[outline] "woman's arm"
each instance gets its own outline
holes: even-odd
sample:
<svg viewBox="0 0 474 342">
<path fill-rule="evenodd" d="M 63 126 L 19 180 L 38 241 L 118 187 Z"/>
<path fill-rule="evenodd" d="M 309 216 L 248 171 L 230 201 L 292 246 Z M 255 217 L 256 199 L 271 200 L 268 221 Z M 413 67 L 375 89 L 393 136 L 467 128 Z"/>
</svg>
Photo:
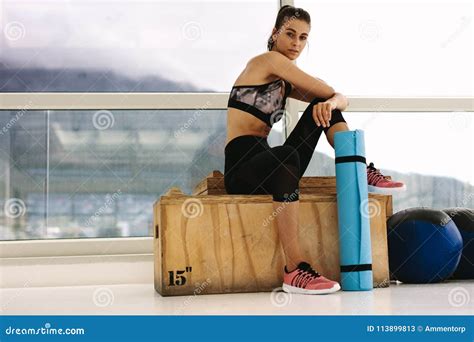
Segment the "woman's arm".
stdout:
<svg viewBox="0 0 474 342">
<path fill-rule="evenodd" d="M 311 102 L 314 98 L 311 93 L 307 93 L 302 91 L 302 90 L 297 88 L 296 86 L 292 84 L 292 89 L 288 97 L 292 98 L 305 102 Z M 328 84 L 327 83 L 320 79 L 316 77 L 313 77 L 316 79 L 326 84 Z"/>
<path fill-rule="evenodd" d="M 330 101 L 335 102 L 336 106 L 336 108 L 342 111 L 346 109 L 349 104 L 348 98 L 343 95 L 343 94 L 335 92 L 333 96 L 326 101 Z M 307 93 L 307 94 L 302 93 L 301 90 L 292 85 L 292 89 L 288 97 L 297 99 L 298 100 L 305 102 L 310 102 L 315 98 L 311 96 L 311 95 Z M 323 82 L 325 81 L 320 80 Z"/>
<path fill-rule="evenodd" d="M 318 97 L 326 99 L 332 98 L 335 94 L 335 90 L 323 81 L 306 73 L 300 69 L 289 59 L 281 53 L 274 51 L 269 51 L 259 56 L 264 59 L 264 60 L 268 73 L 275 75 L 290 82 L 297 90 L 293 91 L 292 92 L 295 98 L 308 102 L 310 102 L 313 98 Z"/>
<path fill-rule="evenodd" d="M 340 109 L 338 110 L 344 111 L 347 107 L 349 103 L 348 100 L 343 94 L 339 93 L 336 92 L 332 97 L 327 100 L 327 102 L 330 101 L 335 103 L 335 108 Z"/>
</svg>

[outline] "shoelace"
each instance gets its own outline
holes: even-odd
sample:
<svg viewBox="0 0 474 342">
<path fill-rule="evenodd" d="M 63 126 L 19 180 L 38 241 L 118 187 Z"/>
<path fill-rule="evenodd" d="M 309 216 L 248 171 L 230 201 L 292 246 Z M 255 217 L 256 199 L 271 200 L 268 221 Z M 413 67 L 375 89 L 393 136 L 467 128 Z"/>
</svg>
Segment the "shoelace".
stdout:
<svg viewBox="0 0 474 342">
<path fill-rule="evenodd" d="M 318 272 L 313 269 L 314 268 L 309 267 L 308 269 L 302 270 L 307 273 L 308 273 L 316 278 L 321 276 Z"/>
<path fill-rule="evenodd" d="M 315 279 L 321 276 L 319 273 L 310 267 L 306 269 L 301 269 L 301 274 L 298 284 L 300 287 L 305 288 L 308 283 L 312 281 L 311 280 Z"/>
<path fill-rule="evenodd" d="M 377 170 L 372 162 L 367 166 L 368 172 L 368 178 L 369 182 L 376 184 L 380 179 L 387 179 L 387 177 L 381 174 L 378 168 Z"/>
</svg>

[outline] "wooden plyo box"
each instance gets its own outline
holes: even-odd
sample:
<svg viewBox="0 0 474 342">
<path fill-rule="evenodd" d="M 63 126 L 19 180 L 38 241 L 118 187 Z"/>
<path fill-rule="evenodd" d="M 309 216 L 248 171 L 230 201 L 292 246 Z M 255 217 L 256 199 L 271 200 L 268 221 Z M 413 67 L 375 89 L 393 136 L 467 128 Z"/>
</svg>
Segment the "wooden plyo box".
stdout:
<svg viewBox="0 0 474 342">
<path fill-rule="evenodd" d="M 274 210 L 271 195 L 229 195 L 218 185 L 222 174 L 218 171 L 214 171 L 196 187 L 193 196 L 183 194 L 179 188 L 172 188 L 154 204 L 154 216 L 155 290 L 164 296 L 177 295 L 271 291 L 282 286 L 285 259 L 279 239 L 275 216 L 285 204 Z M 298 238 L 305 259 L 319 272 L 329 278 L 340 281 L 338 226 L 335 177 L 303 177 L 300 183 L 300 197 Z M 392 215 L 392 196 L 369 193 L 371 211 L 370 220 L 374 287 L 389 287 L 389 276 L 386 219 Z"/>
</svg>

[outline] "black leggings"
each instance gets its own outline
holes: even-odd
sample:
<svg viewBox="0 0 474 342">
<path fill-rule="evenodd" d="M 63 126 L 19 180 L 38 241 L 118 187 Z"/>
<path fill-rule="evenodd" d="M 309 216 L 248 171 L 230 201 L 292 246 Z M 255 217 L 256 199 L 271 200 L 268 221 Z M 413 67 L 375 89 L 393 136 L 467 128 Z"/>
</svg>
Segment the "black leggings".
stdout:
<svg viewBox="0 0 474 342">
<path fill-rule="evenodd" d="M 346 122 L 339 109 L 333 109 L 329 127 L 317 126 L 312 115 L 313 106 L 317 103 L 326 101 L 321 98 L 315 98 L 307 107 L 293 130 L 282 146 L 269 147 L 267 138 L 253 135 L 242 135 L 231 140 L 225 147 L 225 166 L 224 177 L 225 187 L 228 194 L 273 194 L 273 201 L 284 202 L 291 202 L 299 200 L 299 182 L 309 164 L 322 131 L 326 133 L 331 126 L 339 122 Z"/>
</svg>

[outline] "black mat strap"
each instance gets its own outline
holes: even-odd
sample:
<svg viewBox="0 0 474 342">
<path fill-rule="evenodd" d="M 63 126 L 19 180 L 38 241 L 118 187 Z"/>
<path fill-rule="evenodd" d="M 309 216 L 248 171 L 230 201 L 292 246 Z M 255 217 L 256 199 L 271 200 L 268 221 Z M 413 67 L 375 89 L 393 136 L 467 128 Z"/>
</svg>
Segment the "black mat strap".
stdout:
<svg viewBox="0 0 474 342">
<path fill-rule="evenodd" d="M 366 158 L 362 156 L 356 155 L 352 156 L 335 157 L 335 162 L 336 164 L 340 163 L 355 162 L 361 162 L 365 164 L 366 164 Z"/>
<path fill-rule="evenodd" d="M 340 271 L 343 272 L 356 272 L 372 270 L 372 264 L 360 264 L 356 265 L 348 265 L 340 266 Z"/>
</svg>

